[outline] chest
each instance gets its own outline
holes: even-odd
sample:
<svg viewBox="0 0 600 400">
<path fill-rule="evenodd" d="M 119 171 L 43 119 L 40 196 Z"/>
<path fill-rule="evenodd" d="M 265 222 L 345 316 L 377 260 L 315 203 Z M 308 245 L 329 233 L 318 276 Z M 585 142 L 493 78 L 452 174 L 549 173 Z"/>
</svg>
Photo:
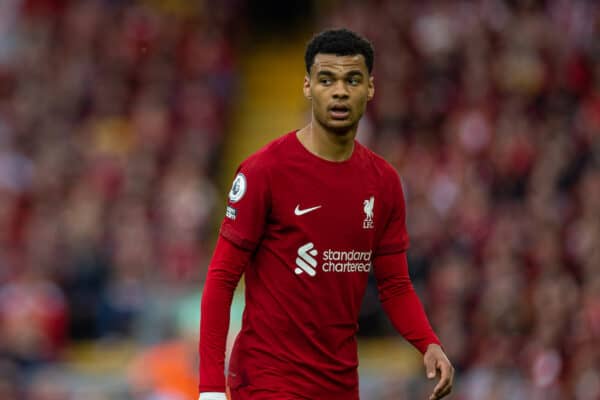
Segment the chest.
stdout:
<svg viewBox="0 0 600 400">
<path fill-rule="evenodd" d="M 368 250 L 373 247 L 384 227 L 388 212 L 385 201 L 385 188 L 367 171 L 347 171 L 336 173 L 315 169 L 311 170 L 291 167 L 276 172 L 272 184 L 272 202 L 270 220 L 273 227 L 287 234 L 303 235 L 306 240 L 317 240 L 331 247 Z"/>
</svg>

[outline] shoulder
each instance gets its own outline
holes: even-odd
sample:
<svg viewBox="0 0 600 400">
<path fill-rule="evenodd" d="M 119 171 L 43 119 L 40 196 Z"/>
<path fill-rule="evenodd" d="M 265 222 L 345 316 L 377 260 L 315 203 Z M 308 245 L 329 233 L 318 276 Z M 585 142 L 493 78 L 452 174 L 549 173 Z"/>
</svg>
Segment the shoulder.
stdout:
<svg viewBox="0 0 600 400">
<path fill-rule="evenodd" d="M 360 143 L 356 142 L 358 151 L 359 151 L 364 162 L 367 166 L 375 174 L 386 183 L 395 182 L 399 182 L 399 176 L 398 172 L 389 162 L 379 155 Z"/>
<path fill-rule="evenodd" d="M 252 154 L 240 163 L 237 171 L 237 175 L 243 174 L 246 178 L 252 177 L 252 179 L 265 180 L 265 182 L 270 180 L 269 176 L 276 166 L 281 164 L 282 153 L 285 153 L 284 148 L 289 147 L 289 134 L 286 134 L 268 143 Z"/>
<path fill-rule="evenodd" d="M 271 168 L 277 164 L 282 153 L 285 153 L 284 149 L 289 146 L 289 141 L 291 133 L 288 133 L 268 143 L 254 153 L 249 156 L 240 163 L 240 170 L 244 171 L 263 172 L 268 172 Z"/>
</svg>

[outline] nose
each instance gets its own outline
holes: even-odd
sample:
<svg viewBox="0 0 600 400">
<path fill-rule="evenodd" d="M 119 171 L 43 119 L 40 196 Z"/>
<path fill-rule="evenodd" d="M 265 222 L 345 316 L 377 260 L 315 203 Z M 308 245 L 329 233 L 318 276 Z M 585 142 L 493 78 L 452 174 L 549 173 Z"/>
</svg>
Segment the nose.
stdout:
<svg viewBox="0 0 600 400">
<path fill-rule="evenodd" d="M 349 94 L 345 83 L 343 80 L 339 80 L 334 84 L 333 93 L 333 98 L 336 99 L 344 99 L 348 98 Z"/>
</svg>

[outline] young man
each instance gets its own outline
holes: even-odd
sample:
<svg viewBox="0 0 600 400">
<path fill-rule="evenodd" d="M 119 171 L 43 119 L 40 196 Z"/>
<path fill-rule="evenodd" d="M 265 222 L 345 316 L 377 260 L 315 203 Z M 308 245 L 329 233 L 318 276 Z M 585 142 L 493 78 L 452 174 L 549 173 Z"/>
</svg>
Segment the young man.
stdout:
<svg viewBox="0 0 600 400">
<path fill-rule="evenodd" d="M 241 331 L 236 340 L 229 365 L 228 382 L 232 400 L 286 400 L 307 399 L 352 400 L 359 398 L 357 367 L 357 320 L 369 273 L 373 269 L 384 308 L 396 329 L 423 354 L 427 375 L 431 380 L 439 370 L 441 377 L 429 399 L 440 399 L 450 392 L 453 380 L 453 369 L 429 323 L 410 281 L 405 253 L 408 245 L 403 194 L 397 173 L 389 164 L 354 140 L 359 121 L 374 93 L 372 46 L 367 40 L 348 30 L 329 30 L 316 35 L 308 45 L 305 56 L 307 75 L 304 82 L 304 94 L 312 104 L 312 121 L 308 126 L 279 138 L 245 160 L 239 168 L 230 192 L 226 215 L 209 269 L 201 306 L 200 353 L 200 400 L 225 400 L 224 358 L 232 295 L 243 272 L 246 280 L 246 307 Z"/>
</svg>

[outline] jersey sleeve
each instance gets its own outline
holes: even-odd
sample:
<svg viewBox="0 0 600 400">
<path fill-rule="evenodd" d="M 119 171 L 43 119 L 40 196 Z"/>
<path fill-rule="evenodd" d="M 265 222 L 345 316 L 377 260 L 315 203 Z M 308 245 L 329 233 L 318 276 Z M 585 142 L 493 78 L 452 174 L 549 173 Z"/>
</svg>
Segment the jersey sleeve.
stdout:
<svg viewBox="0 0 600 400">
<path fill-rule="evenodd" d="M 409 245 L 409 239 L 406 227 L 406 213 L 404 196 L 399 177 L 395 170 L 390 166 L 385 184 L 388 189 L 385 191 L 389 194 L 388 203 L 391 207 L 388 219 L 383 233 L 376 248 L 375 255 L 384 255 L 402 252 L 406 251 Z"/>
<path fill-rule="evenodd" d="M 217 400 L 218 396 L 213 396 L 216 392 L 224 396 L 225 388 L 225 359 L 226 341 L 230 323 L 229 315 L 235 289 L 250 258 L 250 252 L 241 249 L 222 237 L 218 237 L 213 256 L 210 263 L 202 295 L 200 329 L 199 352 L 199 389 L 201 393 L 200 400 Z"/>
<path fill-rule="evenodd" d="M 399 333 L 422 353 L 426 352 L 429 344 L 437 344 L 441 346 L 441 342 L 433 330 L 426 315 L 422 304 L 415 291 L 409 276 L 407 259 L 405 253 L 397 253 L 388 255 L 376 257 L 374 261 L 374 269 L 381 303 L 392 324 Z"/>
<path fill-rule="evenodd" d="M 226 214 L 219 233 L 236 245 L 247 250 L 253 251 L 260 241 L 264 232 L 266 219 L 271 208 L 268 169 L 257 158 L 252 158 L 241 164 L 237 171 L 229 193 Z"/>
</svg>

